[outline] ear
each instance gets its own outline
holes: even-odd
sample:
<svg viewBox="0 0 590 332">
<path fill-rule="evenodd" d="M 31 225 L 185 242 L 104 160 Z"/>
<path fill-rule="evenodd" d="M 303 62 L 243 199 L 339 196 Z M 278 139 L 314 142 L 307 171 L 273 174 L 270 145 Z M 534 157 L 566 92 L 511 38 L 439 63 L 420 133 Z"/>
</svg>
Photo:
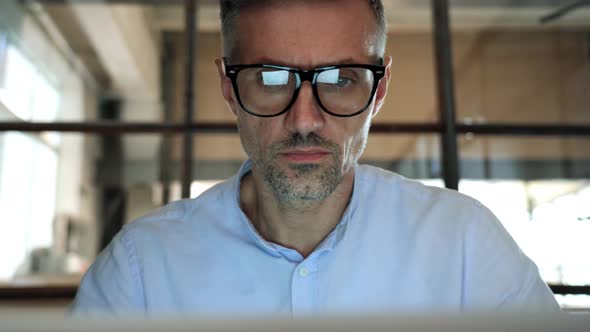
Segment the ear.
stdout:
<svg viewBox="0 0 590 332">
<path fill-rule="evenodd" d="M 380 81 L 376 92 L 375 101 L 375 106 L 373 109 L 372 117 L 375 117 L 381 109 L 384 103 L 387 92 L 390 79 L 391 71 L 392 60 L 391 56 L 387 56 L 385 60 L 385 73 L 384 77 Z"/>
<path fill-rule="evenodd" d="M 220 80 L 220 85 L 222 94 L 232 113 L 237 116 L 237 105 L 233 93 L 233 88 L 231 80 L 226 76 L 225 65 L 221 58 L 217 58 L 215 61 L 217 67 L 218 73 Z"/>
</svg>

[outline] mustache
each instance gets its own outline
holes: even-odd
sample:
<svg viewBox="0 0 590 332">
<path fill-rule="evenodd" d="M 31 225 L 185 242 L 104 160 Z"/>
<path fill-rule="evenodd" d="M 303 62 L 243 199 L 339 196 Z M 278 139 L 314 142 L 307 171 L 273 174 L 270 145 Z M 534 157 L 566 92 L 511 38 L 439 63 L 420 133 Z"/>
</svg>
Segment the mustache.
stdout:
<svg viewBox="0 0 590 332">
<path fill-rule="evenodd" d="M 272 145 L 272 150 L 275 154 L 281 151 L 281 150 L 288 149 L 310 147 L 321 147 L 329 150 L 333 152 L 337 152 L 338 146 L 334 143 L 326 139 L 315 133 L 311 133 L 305 136 L 298 133 L 294 133 L 291 137 L 282 141 L 277 142 Z"/>
</svg>

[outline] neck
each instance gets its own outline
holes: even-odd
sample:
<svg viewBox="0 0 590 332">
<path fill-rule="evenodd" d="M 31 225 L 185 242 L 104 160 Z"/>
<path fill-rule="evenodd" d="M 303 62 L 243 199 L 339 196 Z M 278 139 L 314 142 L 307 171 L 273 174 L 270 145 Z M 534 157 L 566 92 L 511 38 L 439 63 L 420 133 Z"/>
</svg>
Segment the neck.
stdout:
<svg viewBox="0 0 590 332">
<path fill-rule="evenodd" d="M 350 200 L 352 194 L 354 179 L 354 170 L 351 170 L 344 178 L 333 193 L 325 199 L 320 201 L 300 201 L 280 202 L 261 177 L 253 171 L 243 176 L 240 188 L 240 199 L 241 207 L 261 236 L 267 240 L 298 251 L 303 257 L 307 257 L 338 224 Z"/>
</svg>

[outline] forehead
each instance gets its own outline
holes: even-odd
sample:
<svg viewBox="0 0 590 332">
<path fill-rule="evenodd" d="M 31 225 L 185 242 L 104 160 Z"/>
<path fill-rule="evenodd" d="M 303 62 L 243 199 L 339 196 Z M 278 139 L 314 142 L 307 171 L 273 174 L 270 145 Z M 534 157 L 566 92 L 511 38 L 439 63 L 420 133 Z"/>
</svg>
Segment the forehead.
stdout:
<svg viewBox="0 0 590 332">
<path fill-rule="evenodd" d="M 271 61 L 276 63 L 301 67 L 309 67 L 337 63 L 347 58 L 359 62 L 368 62 L 376 57 L 374 44 L 376 25 L 374 15 L 368 3 L 360 0 L 336 1 L 324 1 L 294 1 L 281 5 L 249 8 L 241 12 L 236 24 L 236 59 L 243 63 L 253 63 L 265 61 Z"/>
</svg>

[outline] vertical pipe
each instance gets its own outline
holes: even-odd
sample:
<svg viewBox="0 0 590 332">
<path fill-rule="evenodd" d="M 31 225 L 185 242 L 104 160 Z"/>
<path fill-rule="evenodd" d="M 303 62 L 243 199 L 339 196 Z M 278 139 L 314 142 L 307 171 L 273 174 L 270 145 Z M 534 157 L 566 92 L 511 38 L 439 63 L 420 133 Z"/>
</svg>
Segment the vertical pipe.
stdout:
<svg viewBox="0 0 590 332">
<path fill-rule="evenodd" d="M 123 147 L 123 140 L 122 136 L 114 135 L 102 135 L 101 140 L 101 153 L 102 159 L 99 165 L 100 201 L 100 207 L 98 216 L 100 223 L 100 235 L 98 246 L 98 251 L 102 251 L 111 242 L 114 237 L 122 228 L 125 223 L 127 192 L 124 185 L 125 181 L 124 174 L 125 153 Z M 123 102 L 119 99 L 111 99 L 105 98 L 100 102 L 99 109 L 100 119 L 107 121 L 120 121 L 123 106 Z"/>
<path fill-rule="evenodd" d="M 186 131 L 184 132 L 183 149 L 182 178 L 182 198 L 190 198 L 190 188 L 192 180 L 193 139 L 193 135 L 188 126 L 192 124 L 194 112 L 194 88 L 196 33 L 196 0 L 185 0 L 185 45 L 186 49 L 185 86 L 185 119 Z"/>
<path fill-rule="evenodd" d="M 459 179 L 459 159 L 457 143 L 455 116 L 455 101 L 452 56 L 452 46 L 449 22 L 449 5 L 448 0 L 431 0 L 434 36 L 434 46 L 436 65 L 438 104 L 440 115 L 440 119 L 443 129 L 441 140 L 442 149 L 441 154 L 443 179 L 447 188 L 457 190 Z"/>
<path fill-rule="evenodd" d="M 161 68 L 161 95 L 163 108 L 163 118 L 165 123 L 171 123 L 173 120 L 173 89 L 175 76 L 174 73 L 175 45 L 171 37 L 168 33 L 163 33 L 161 45 L 162 49 Z M 162 205 L 169 203 L 170 199 L 171 169 L 171 135 L 163 133 L 160 148 L 159 168 L 160 172 L 159 176 L 162 187 Z"/>
</svg>

